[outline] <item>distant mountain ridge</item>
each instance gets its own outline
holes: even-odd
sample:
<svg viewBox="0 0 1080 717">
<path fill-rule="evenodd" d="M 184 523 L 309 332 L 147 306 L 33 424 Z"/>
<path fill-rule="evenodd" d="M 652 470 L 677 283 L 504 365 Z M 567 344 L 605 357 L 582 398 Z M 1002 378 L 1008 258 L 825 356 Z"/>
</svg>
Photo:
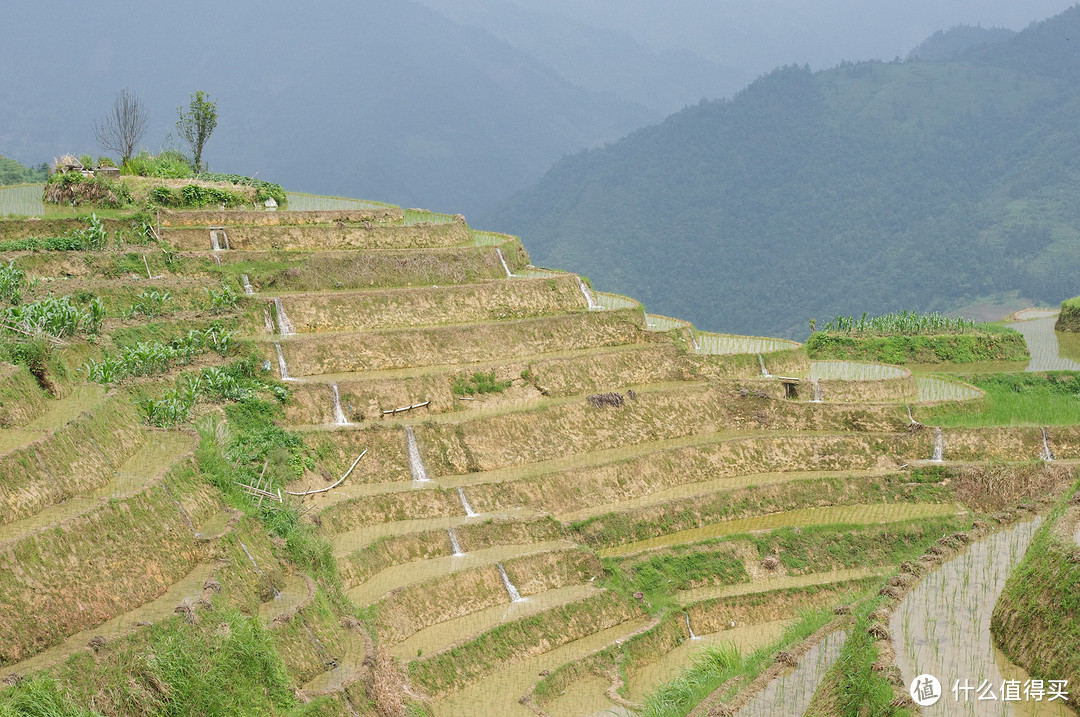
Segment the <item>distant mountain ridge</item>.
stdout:
<svg viewBox="0 0 1080 717">
<path fill-rule="evenodd" d="M 690 318 L 703 329 L 805 337 L 807 320 L 856 311 L 882 312 L 897 309 L 948 310 L 974 300 L 1014 293 L 1053 304 L 1076 293 L 1080 268 L 1080 163 L 1073 161 L 1080 149 L 1080 58 L 1070 37 L 1080 39 L 1080 8 L 1074 7 L 1005 41 L 973 47 L 953 62 L 849 63 L 819 73 L 791 65 L 764 76 L 730 101 L 703 102 L 607 147 L 565 158 L 538 183 L 480 218 L 485 226 L 522 235 L 536 264 L 581 271 L 602 288 L 640 297 L 651 311 Z"/>
</svg>

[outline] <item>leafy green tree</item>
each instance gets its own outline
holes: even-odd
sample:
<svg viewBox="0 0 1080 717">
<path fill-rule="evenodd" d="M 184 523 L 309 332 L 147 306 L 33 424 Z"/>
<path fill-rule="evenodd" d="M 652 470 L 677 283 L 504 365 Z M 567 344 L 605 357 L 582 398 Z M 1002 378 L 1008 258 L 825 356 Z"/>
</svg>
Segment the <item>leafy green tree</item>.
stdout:
<svg viewBox="0 0 1080 717">
<path fill-rule="evenodd" d="M 210 99 L 208 95 L 202 91 L 192 93 L 189 105 L 186 110 L 182 107 L 177 108 L 178 115 L 177 128 L 179 136 L 190 145 L 193 155 L 193 164 L 196 174 L 203 168 L 201 159 L 204 147 L 218 123 L 218 117 L 216 107 L 216 101 Z"/>
</svg>

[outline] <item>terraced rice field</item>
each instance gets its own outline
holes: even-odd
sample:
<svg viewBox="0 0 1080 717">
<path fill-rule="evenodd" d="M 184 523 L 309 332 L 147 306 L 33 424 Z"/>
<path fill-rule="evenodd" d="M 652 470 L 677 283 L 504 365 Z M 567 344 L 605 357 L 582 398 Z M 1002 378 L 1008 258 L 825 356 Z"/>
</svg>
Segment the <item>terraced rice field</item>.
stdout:
<svg viewBox="0 0 1080 717">
<path fill-rule="evenodd" d="M 25 675 L 92 653 L 102 659 L 147 638 L 149 622 L 203 629 L 235 611 L 271 631 L 288 684 L 285 699 L 315 699 L 322 714 L 403 714 L 383 687 L 424 715 L 685 714 L 723 704 L 744 704 L 739 715 L 799 714 L 830 681 L 854 621 L 843 617 L 875 596 L 900 565 L 987 512 L 988 489 L 965 471 L 966 461 L 990 440 L 1029 449 L 1035 434 L 1023 428 L 971 435 L 949 431 L 949 464 L 930 465 L 934 433 L 915 424 L 923 403 L 977 399 L 982 392 L 958 382 L 918 375 L 917 396 L 813 401 L 786 394 L 780 371 L 822 382 L 912 381 L 905 369 L 869 363 L 807 360 L 795 341 L 697 332 L 685 321 L 643 313 L 636 300 L 591 290 L 574 274 L 534 269 L 512 237 L 468 230 L 453 216 L 406 210 L 403 221 L 370 228 L 319 226 L 252 225 L 238 247 L 214 253 L 234 278 L 254 277 L 258 287 L 215 316 L 237 330 L 235 353 L 208 351 L 159 373 L 104 387 L 71 379 L 62 400 L 44 396 L 0 431 L 0 580 L 0 606 L 11 619 L 0 631 L 0 675 Z M 716 664 L 696 695 L 674 712 L 654 711 L 704 648 L 735 645 L 748 672 L 733 683 Z M 220 274 L 207 249 L 178 252 L 174 272 L 217 291 Z M 186 391 L 196 395 L 178 428 L 151 428 L 141 407 L 160 397 L 182 404 Z M 328 281 L 312 266 L 323 248 L 341 265 L 380 267 L 379 281 Z M 394 265 L 413 272 L 405 252 L 436 252 L 445 283 L 427 284 L 392 276 Z M 385 208 L 377 203 L 290 194 L 289 210 L 354 211 Z M 232 380 L 263 382 L 250 391 L 286 396 L 284 403 L 258 402 L 213 372 L 247 356 Z M 42 599 L 91 605 L 53 622 L 36 619 Z M 150 318 L 131 316 L 115 337 L 151 336 Z M 1013 458 L 1000 461 L 1003 473 L 1056 470 Z M 40 552 L 43 564 L 31 580 L 15 558 Z M 206 243 L 210 226 L 185 228 L 176 241 Z M 155 320 L 185 328 L 201 319 L 179 312 Z M 37 385 L 24 369 L 4 374 L 10 386 Z M 1069 432 L 1053 436 L 1061 456 L 1076 453 Z M 108 332 L 85 352 L 118 350 Z M 783 651 L 795 664 L 767 669 Z M 115 584 L 103 591 L 98 570 Z M 216 395 L 197 393 L 214 381 Z"/>
<path fill-rule="evenodd" d="M 0 218 L 6 215 L 27 216 L 43 216 L 46 211 L 42 200 L 43 185 L 37 184 L 30 184 L 11 187 L 0 187 Z"/>
</svg>

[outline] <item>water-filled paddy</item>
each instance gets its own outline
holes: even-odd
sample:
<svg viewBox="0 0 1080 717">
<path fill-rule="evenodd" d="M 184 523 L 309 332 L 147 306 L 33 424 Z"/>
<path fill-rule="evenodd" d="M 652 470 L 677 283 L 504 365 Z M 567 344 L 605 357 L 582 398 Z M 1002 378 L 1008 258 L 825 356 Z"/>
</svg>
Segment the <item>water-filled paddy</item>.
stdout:
<svg viewBox="0 0 1080 717">
<path fill-rule="evenodd" d="M 885 364 L 862 362 L 828 360 L 830 361 L 812 361 L 807 376 L 810 380 L 824 380 L 833 379 L 862 381 L 901 378 L 908 374 L 905 369 L 895 366 Z"/>
<path fill-rule="evenodd" d="M 590 582 L 544 591 L 520 600 L 497 605 L 453 619 L 444 621 L 421 630 L 391 648 L 392 654 L 403 660 L 414 659 L 419 656 L 428 655 L 502 624 L 537 614 L 551 608 L 584 598 L 597 592 Z"/>
<path fill-rule="evenodd" d="M 505 668 L 486 677 L 482 680 L 436 702 L 432 706 L 435 717 L 475 717 L 479 715 L 489 715 L 531 717 L 534 713 L 519 703 L 520 697 L 541 677 L 540 672 L 555 669 L 562 664 L 579 658 L 604 647 L 645 626 L 648 618 L 640 618 L 584 637 L 537 656 L 509 664 Z"/>
<path fill-rule="evenodd" d="M 890 627 L 897 653 L 896 661 L 907 684 L 918 674 L 934 674 L 949 691 L 955 680 L 990 681 L 996 693 L 1004 679 L 1028 679 L 1022 669 L 1010 663 L 995 647 L 989 629 L 992 612 L 1010 573 L 1022 557 L 1041 521 L 1036 519 L 1012 526 L 969 546 L 965 551 L 925 577 L 902 601 L 893 615 Z M 948 691 L 943 699 L 924 713 L 930 715 L 1014 715 L 1018 717 L 1063 717 L 1076 714 L 1049 702 L 956 701 Z"/>
<path fill-rule="evenodd" d="M 953 401 L 974 399 L 982 396 L 982 391 L 970 385 L 938 378 L 923 376 L 916 376 L 916 382 L 918 393 L 918 401 L 923 402 Z"/>
<path fill-rule="evenodd" d="M 1016 322 L 1008 325 L 1022 333 L 1029 349 L 1031 359 L 1026 369 L 1027 371 L 1080 370 L 1080 363 L 1062 354 L 1059 342 L 1059 335 L 1054 329 L 1056 314 L 1048 317 Z M 1070 336 L 1065 339 L 1070 350 L 1076 347 L 1076 340 Z"/>
</svg>

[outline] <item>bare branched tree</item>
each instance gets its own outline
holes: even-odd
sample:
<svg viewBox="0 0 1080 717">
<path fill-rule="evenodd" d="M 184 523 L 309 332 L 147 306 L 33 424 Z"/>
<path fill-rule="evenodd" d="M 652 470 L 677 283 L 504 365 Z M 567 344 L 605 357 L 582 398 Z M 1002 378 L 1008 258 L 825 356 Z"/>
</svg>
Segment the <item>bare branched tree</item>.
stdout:
<svg viewBox="0 0 1080 717">
<path fill-rule="evenodd" d="M 96 139 L 102 148 L 115 152 L 121 156 L 121 164 L 125 164 L 133 154 L 136 146 L 145 133 L 149 120 L 149 110 L 134 93 L 127 89 L 123 89 L 117 95 L 111 109 L 100 123 L 95 123 L 93 127 Z"/>
</svg>

